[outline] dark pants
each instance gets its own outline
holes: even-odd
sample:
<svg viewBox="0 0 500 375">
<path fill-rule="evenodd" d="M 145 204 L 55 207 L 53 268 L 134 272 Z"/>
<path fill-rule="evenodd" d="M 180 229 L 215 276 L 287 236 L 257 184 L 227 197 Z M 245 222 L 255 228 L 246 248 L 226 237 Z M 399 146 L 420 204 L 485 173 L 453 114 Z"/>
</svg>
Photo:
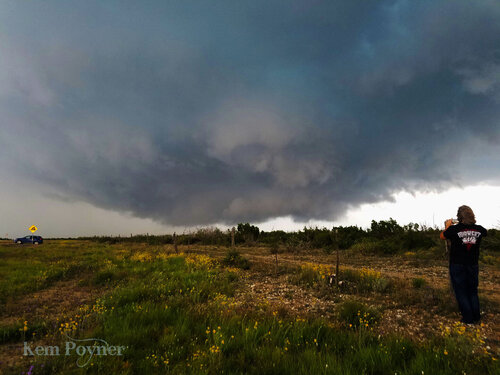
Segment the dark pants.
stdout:
<svg viewBox="0 0 500 375">
<path fill-rule="evenodd" d="M 450 264 L 449 268 L 451 281 L 463 320 L 464 323 L 477 323 L 480 319 L 480 312 L 478 294 L 478 276 L 479 270 L 477 265 Z"/>
</svg>

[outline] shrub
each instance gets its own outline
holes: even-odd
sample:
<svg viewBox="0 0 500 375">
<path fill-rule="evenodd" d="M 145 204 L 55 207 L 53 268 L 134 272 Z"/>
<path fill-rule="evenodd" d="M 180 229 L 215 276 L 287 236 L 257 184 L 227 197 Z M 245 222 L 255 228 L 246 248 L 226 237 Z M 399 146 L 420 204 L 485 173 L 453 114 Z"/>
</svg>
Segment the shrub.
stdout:
<svg viewBox="0 0 500 375">
<path fill-rule="evenodd" d="M 271 245 L 274 243 L 285 243 L 290 235 L 287 233 L 281 230 L 275 230 L 271 232 L 263 232 L 265 231 L 260 232 L 259 237 L 259 242 L 261 242 L 265 244 Z"/>
<path fill-rule="evenodd" d="M 258 239 L 260 231 L 258 227 L 251 225 L 248 223 L 239 223 L 237 227 L 237 233 L 236 231 L 235 241 L 238 243 L 252 243 L 256 241 Z"/>
<path fill-rule="evenodd" d="M 483 250 L 489 250 L 493 251 L 498 252 L 500 251 L 500 230 L 496 229 L 490 229 L 489 228 L 487 238 L 486 236 L 482 242 L 481 246 Z"/>
<path fill-rule="evenodd" d="M 361 241 L 356 243 L 352 246 L 351 246 L 350 250 L 354 252 L 358 252 L 364 254 L 369 254 L 374 253 L 378 250 L 378 246 L 376 242 L 370 239 L 364 239 Z"/>
<path fill-rule="evenodd" d="M 336 239 L 337 239 L 337 243 L 340 249 L 348 249 L 356 243 L 361 241 L 366 238 L 367 234 L 362 228 L 355 226 L 344 227 L 340 226 L 341 227 L 333 228 L 337 230 L 337 234 Z"/>
<path fill-rule="evenodd" d="M 404 229 L 393 219 L 391 218 L 385 222 L 384 220 L 377 222 L 374 220 L 371 221 L 370 235 L 375 238 L 380 239 L 384 239 L 393 235 L 403 233 Z"/>
<path fill-rule="evenodd" d="M 196 232 L 185 235 L 179 235 L 177 239 L 178 244 L 188 245 L 195 244 L 212 245 L 229 246 L 231 241 L 229 232 L 223 232 L 219 229 L 215 227 L 208 227 L 204 228 L 199 228 Z"/>
<path fill-rule="evenodd" d="M 317 229 L 313 232 L 312 244 L 312 248 L 330 248 L 334 245 L 333 244 L 332 234 L 330 230 L 325 229 L 321 230 Z"/>
<path fill-rule="evenodd" d="M 411 230 L 404 233 L 401 237 L 401 243 L 403 248 L 407 250 L 424 249 L 424 250 L 428 249 L 436 244 L 436 240 L 433 240 L 428 234 L 424 232 Z"/>
<path fill-rule="evenodd" d="M 355 244 L 351 248 L 351 250 L 358 251 L 364 254 L 395 254 L 402 248 L 396 238 L 388 238 L 382 239 L 366 238 L 361 241 Z"/>
<path fill-rule="evenodd" d="M 238 251 L 234 250 L 230 250 L 227 254 L 222 263 L 227 266 L 231 266 L 243 269 L 249 269 L 250 267 L 250 263 L 248 259 L 242 256 L 241 255 Z"/>
</svg>

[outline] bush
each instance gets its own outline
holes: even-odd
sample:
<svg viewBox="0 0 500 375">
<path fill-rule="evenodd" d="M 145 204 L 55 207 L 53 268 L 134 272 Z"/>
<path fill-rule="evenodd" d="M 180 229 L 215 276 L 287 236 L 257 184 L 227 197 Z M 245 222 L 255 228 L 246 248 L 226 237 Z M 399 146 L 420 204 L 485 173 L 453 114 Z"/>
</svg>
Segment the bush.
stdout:
<svg viewBox="0 0 500 375">
<path fill-rule="evenodd" d="M 428 249 L 436 244 L 436 241 L 429 237 L 427 233 L 419 231 L 412 231 L 405 232 L 402 236 L 402 246 L 405 250 L 424 249 L 424 250 Z"/>
<path fill-rule="evenodd" d="M 205 228 L 199 228 L 196 232 L 188 234 L 178 235 L 177 240 L 178 244 L 188 245 L 193 244 L 214 245 L 225 246 L 229 246 L 231 242 L 230 232 L 223 232 L 219 229 L 215 227 L 207 227 Z"/>
<path fill-rule="evenodd" d="M 389 220 L 376 222 L 374 219 L 371 223 L 370 234 L 371 236 L 378 239 L 384 239 L 393 235 L 403 233 L 404 230 L 394 219 L 390 218 Z"/>
<path fill-rule="evenodd" d="M 269 245 L 271 245 L 275 243 L 285 243 L 290 236 L 289 234 L 281 230 L 275 230 L 271 232 L 263 232 L 265 231 L 260 232 L 259 237 L 259 242 Z"/>
<path fill-rule="evenodd" d="M 482 250 L 488 250 L 498 252 L 500 251 L 500 230 L 494 229 L 489 229 L 488 231 L 488 235 L 482 241 L 482 245 L 481 243 Z"/>
<path fill-rule="evenodd" d="M 384 254 L 388 255 L 397 253 L 401 248 L 399 244 L 392 238 L 390 238 L 379 240 L 371 238 L 366 238 L 361 241 L 355 244 L 351 248 L 351 250 L 360 252 L 364 254 Z"/>
<path fill-rule="evenodd" d="M 222 263 L 227 266 L 231 266 L 243 269 L 245 269 L 245 270 L 250 268 L 250 263 L 248 259 L 242 256 L 241 255 L 238 251 L 234 250 L 230 250 L 227 254 Z"/>
<path fill-rule="evenodd" d="M 333 246 L 333 242 L 331 230 L 324 229 L 322 230 L 316 230 L 313 232 L 313 236 L 312 243 L 313 248 L 330 248 Z"/>
<path fill-rule="evenodd" d="M 248 223 L 239 223 L 237 227 L 237 231 L 235 237 L 236 244 L 237 243 L 254 243 L 259 237 L 259 235 L 260 231 L 258 227 L 251 225 Z"/>
<path fill-rule="evenodd" d="M 361 241 L 366 238 L 367 234 L 363 229 L 356 226 L 343 227 L 333 228 L 337 230 L 337 243 L 340 249 L 348 249 L 356 243 Z"/>
</svg>

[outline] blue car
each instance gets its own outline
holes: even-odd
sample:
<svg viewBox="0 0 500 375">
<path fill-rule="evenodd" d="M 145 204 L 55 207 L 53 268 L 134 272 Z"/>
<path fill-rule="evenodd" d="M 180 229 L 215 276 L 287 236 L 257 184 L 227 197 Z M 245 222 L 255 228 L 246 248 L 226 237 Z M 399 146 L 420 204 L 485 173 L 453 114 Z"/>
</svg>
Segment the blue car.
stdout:
<svg viewBox="0 0 500 375">
<path fill-rule="evenodd" d="M 40 236 L 32 235 L 28 235 L 28 236 L 17 238 L 13 241 L 18 244 L 22 244 L 26 243 L 38 245 L 43 243 L 43 238 Z"/>
</svg>

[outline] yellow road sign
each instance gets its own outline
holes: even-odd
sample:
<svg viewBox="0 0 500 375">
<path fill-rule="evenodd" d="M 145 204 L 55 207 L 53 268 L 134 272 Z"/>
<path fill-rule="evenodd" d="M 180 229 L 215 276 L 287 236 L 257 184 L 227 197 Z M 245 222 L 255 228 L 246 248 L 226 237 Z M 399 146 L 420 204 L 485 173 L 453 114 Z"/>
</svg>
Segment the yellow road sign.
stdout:
<svg viewBox="0 0 500 375">
<path fill-rule="evenodd" d="M 29 228 L 29 229 L 32 233 L 36 232 L 38 228 L 34 225 Z"/>
</svg>

